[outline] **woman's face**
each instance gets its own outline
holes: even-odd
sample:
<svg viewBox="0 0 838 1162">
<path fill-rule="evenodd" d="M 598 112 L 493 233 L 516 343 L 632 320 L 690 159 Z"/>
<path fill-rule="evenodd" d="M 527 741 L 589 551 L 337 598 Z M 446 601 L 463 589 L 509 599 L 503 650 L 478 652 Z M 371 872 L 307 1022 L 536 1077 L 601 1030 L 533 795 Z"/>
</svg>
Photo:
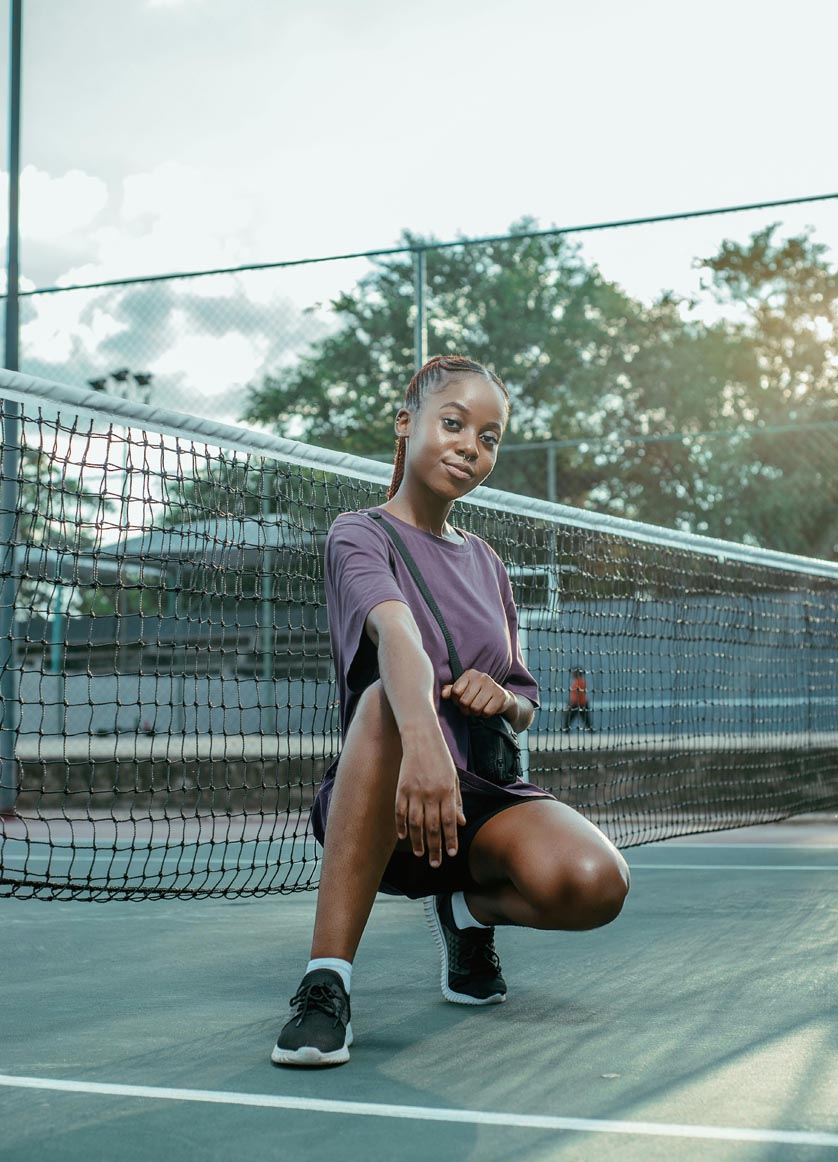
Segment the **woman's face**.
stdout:
<svg viewBox="0 0 838 1162">
<path fill-rule="evenodd" d="M 410 481 L 419 482 L 444 499 L 453 500 L 470 492 L 486 479 L 495 466 L 498 447 L 506 421 L 506 399 L 498 386 L 480 375 L 467 373 L 450 378 L 443 388 L 426 395 L 418 412 L 413 413 L 401 408 L 396 421 L 397 435 L 408 436 L 404 476 Z"/>
</svg>

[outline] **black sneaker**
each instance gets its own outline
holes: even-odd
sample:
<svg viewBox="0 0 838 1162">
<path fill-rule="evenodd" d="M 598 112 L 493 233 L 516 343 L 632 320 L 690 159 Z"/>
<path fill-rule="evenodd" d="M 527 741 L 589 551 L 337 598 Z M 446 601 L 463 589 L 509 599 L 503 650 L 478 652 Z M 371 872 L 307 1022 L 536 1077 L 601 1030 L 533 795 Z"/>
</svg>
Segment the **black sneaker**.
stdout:
<svg viewBox="0 0 838 1162">
<path fill-rule="evenodd" d="M 305 976 L 290 1003 L 295 1011 L 281 1031 L 271 1055 L 272 1062 L 279 1065 L 308 1066 L 318 1067 L 342 1064 L 349 1060 L 349 1048 L 353 1039 L 350 1021 L 350 1002 L 339 973 L 327 969 L 315 969 Z"/>
<path fill-rule="evenodd" d="M 457 929 L 453 920 L 450 893 L 426 898 L 423 903 L 427 921 L 434 935 L 441 957 L 441 989 L 445 999 L 454 1003 L 470 1005 L 485 1005 L 499 1003 L 506 1001 L 507 986 L 501 973 L 500 963 L 494 947 L 494 928 L 479 928 Z"/>
</svg>

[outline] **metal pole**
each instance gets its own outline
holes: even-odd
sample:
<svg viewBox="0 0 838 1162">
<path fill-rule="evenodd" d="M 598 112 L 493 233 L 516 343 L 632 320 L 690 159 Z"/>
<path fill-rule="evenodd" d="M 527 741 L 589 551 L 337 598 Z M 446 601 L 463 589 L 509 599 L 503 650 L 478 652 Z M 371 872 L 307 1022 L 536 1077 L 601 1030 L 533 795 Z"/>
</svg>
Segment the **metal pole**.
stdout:
<svg viewBox="0 0 838 1162">
<path fill-rule="evenodd" d="M 177 592 L 175 587 L 176 581 L 164 575 L 167 592 L 167 617 L 171 619 L 173 648 L 172 649 L 173 673 L 171 683 L 171 724 L 170 729 L 172 733 L 185 733 L 185 652 L 179 649 L 177 641 Z"/>
<path fill-rule="evenodd" d="M 547 448 L 547 499 L 552 502 L 556 502 L 557 498 L 556 473 L 556 449 L 555 445 L 551 443 Z"/>
<path fill-rule="evenodd" d="M 2 460 L 0 464 L 0 561 L 2 565 L 0 595 L 0 773 L 0 813 L 14 813 L 19 782 L 15 756 L 15 747 L 20 706 L 20 673 L 14 636 L 17 581 L 15 574 L 15 538 L 19 500 L 19 480 L 21 464 L 20 433 L 20 405 L 2 399 Z M 22 0 L 11 0 L 10 51 L 9 176 L 7 290 L 5 310 L 5 367 L 16 372 L 19 368 L 19 209 Z"/>
<path fill-rule="evenodd" d="M 19 189 L 20 163 L 20 129 L 22 0 L 11 0 L 10 55 L 9 150 L 8 234 L 7 269 L 8 278 L 5 317 L 5 368 L 14 371 L 19 370 Z M 9 415 L 8 404 L 4 414 Z"/>
<path fill-rule="evenodd" d="M 414 298 L 415 308 L 414 331 L 414 359 L 416 370 L 423 366 L 427 359 L 427 325 L 425 313 L 426 261 L 426 250 L 417 248 L 414 252 Z"/>
<path fill-rule="evenodd" d="M 277 549 L 266 544 L 262 560 L 261 585 L 259 651 L 262 657 L 258 676 L 265 685 L 259 694 L 259 705 L 265 692 L 265 712 L 262 716 L 262 731 L 271 735 L 276 732 L 276 691 L 273 683 L 274 673 L 275 630 L 274 625 L 273 577 Z M 263 461 L 261 480 L 261 493 L 260 514 L 266 538 L 272 533 L 277 537 L 279 527 L 276 514 L 276 472 L 269 466 L 267 461 Z"/>
<path fill-rule="evenodd" d="M 14 813 L 19 783 L 15 754 L 20 707 L 20 672 L 15 637 L 15 614 L 17 587 L 15 542 L 19 496 L 18 476 L 20 469 L 19 422 L 18 407 L 2 399 L 0 406 L 2 413 L 3 438 L 0 493 L 0 574 L 3 580 L 0 589 L 0 813 Z"/>
<path fill-rule="evenodd" d="M 54 675 L 61 675 L 64 670 L 66 651 L 67 621 L 70 598 L 70 593 L 68 589 L 60 580 L 56 578 L 49 608 L 49 631 L 50 635 L 49 672 Z"/>
</svg>

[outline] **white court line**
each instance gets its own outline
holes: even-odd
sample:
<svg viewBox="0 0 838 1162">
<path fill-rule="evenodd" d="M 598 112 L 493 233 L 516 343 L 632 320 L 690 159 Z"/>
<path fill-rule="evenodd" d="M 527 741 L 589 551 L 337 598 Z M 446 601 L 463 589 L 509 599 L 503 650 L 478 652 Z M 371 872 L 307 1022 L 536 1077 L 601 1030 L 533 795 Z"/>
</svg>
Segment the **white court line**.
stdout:
<svg viewBox="0 0 838 1162">
<path fill-rule="evenodd" d="M 656 870 L 671 870 L 736 871 L 783 872 L 787 871 L 802 872 L 838 871 L 838 865 L 799 865 L 713 864 L 690 863 L 682 864 L 658 863 L 637 863 L 628 861 L 629 869 Z"/>
<path fill-rule="evenodd" d="M 807 1131 L 772 1130 L 534 1115 L 292 1097 L 268 1094 L 256 1094 L 100 1083 L 27 1077 L 0 1074 L 0 1084 L 9 1087 L 126 1097 L 216 1104 L 337 1114 L 347 1116 L 365 1116 L 412 1120 L 503 1126 L 526 1129 L 557 1130 L 631 1135 L 822 1146 L 838 1149 L 838 1133 Z"/>
<path fill-rule="evenodd" d="M 683 842 L 676 839 L 651 842 L 642 846 L 656 850 L 677 848 L 689 850 L 696 849 L 715 849 L 719 848 L 739 850 L 835 850 L 837 845 L 833 843 L 798 844 L 782 843 L 732 843 L 721 839 L 714 842 Z M 838 835 L 838 827 L 835 834 Z"/>
</svg>

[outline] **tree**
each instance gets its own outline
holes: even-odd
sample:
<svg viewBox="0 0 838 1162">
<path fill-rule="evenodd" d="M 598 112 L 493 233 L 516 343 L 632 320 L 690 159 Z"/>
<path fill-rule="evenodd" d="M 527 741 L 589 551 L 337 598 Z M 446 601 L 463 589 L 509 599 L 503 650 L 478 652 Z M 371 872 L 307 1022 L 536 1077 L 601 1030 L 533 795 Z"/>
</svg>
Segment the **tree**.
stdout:
<svg viewBox="0 0 838 1162">
<path fill-rule="evenodd" d="M 643 309 L 581 259 L 577 247 L 561 235 L 541 239 L 514 236 L 507 241 L 427 252 L 428 347 L 434 352 L 465 352 L 499 371 L 507 381 L 513 400 L 512 432 L 539 440 L 555 435 L 594 434 L 622 405 L 620 374 L 634 352 L 634 328 Z M 360 282 L 356 292 L 342 294 L 332 303 L 342 329 L 320 342 L 292 368 L 268 377 L 261 386 L 252 387 L 244 419 L 267 425 L 284 434 L 301 424 L 303 439 L 364 454 L 381 454 L 393 449 L 392 419 L 413 369 L 413 264 L 410 255 L 376 262 L 374 271 Z M 404 234 L 405 246 L 432 246 L 433 240 Z M 518 234 L 534 225 L 526 219 L 513 229 Z"/>
<path fill-rule="evenodd" d="M 761 542 L 793 552 L 838 558 L 838 482 L 834 468 L 838 454 L 838 275 L 825 246 L 812 240 L 810 231 L 789 239 L 778 238 L 776 223 L 754 234 L 746 245 L 725 241 L 716 255 L 700 261 L 709 276 L 706 286 L 717 301 L 743 317 L 726 327 L 753 359 L 752 373 L 740 383 L 739 414 L 747 426 L 742 472 L 726 491 L 726 502 L 736 499 L 736 506 Z"/>
<path fill-rule="evenodd" d="M 31 650 L 32 664 L 39 664 L 35 656 L 44 643 L 50 619 L 63 617 L 69 612 L 103 611 L 107 606 L 99 590 L 82 585 L 73 577 L 69 566 L 79 559 L 89 559 L 94 551 L 97 525 L 107 519 L 112 507 L 99 490 L 83 477 L 83 467 L 62 454 L 59 447 L 61 429 L 48 424 L 43 426 L 27 418 L 23 424 L 24 440 L 22 451 L 14 541 L 21 560 L 16 570 L 17 579 L 15 603 L 18 617 L 24 620 L 25 629 L 19 635 L 23 656 Z"/>
<path fill-rule="evenodd" d="M 701 262 L 709 277 L 706 290 L 730 308 L 731 317 L 710 325 L 670 293 L 648 306 L 634 299 L 587 261 L 565 236 L 523 237 L 536 224 L 523 219 L 502 242 L 434 249 L 433 239 L 404 234 L 405 247 L 426 247 L 429 347 L 432 352 L 464 352 L 499 371 L 509 387 L 514 407 L 506 442 L 530 444 L 537 455 L 502 454 L 491 484 L 537 496 L 547 495 L 543 441 L 563 441 L 556 454 L 557 500 L 672 526 L 804 552 L 810 545 L 829 553 L 816 529 L 824 511 L 817 505 L 811 521 L 792 520 L 808 482 L 819 485 L 828 508 L 832 492 L 803 454 L 791 468 L 780 455 L 793 441 L 773 441 L 765 427 L 834 415 L 836 277 L 822 249 L 805 238 L 775 243 L 769 230 L 744 245 L 726 242 L 718 254 Z M 341 329 L 313 346 L 296 364 L 251 387 L 244 419 L 308 440 L 362 454 L 386 454 L 393 449 L 392 419 L 413 369 L 413 262 L 409 253 L 379 262 L 357 288 L 332 302 Z"/>
<path fill-rule="evenodd" d="M 559 466 L 560 499 L 570 504 L 595 506 L 633 516 L 680 511 L 678 497 L 669 503 L 647 455 L 628 456 L 626 439 L 643 431 L 703 430 L 719 422 L 721 386 L 730 379 L 736 353 L 725 333 L 685 324 L 678 301 L 670 295 L 650 309 L 633 299 L 581 257 L 577 246 L 561 235 L 537 239 L 519 236 L 535 224 L 525 219 L 507 241 L 427 251 L 429 346 L 433 351 L 464 351 L 502 372 L 514 403 L 508 441 L 540 442 L 548 439 L 612 441 L 595 455 L 564 449 Z M 252 388 L 246 419 L 267 424 L 285 434 L 302 422 L 304 439 L 364 454 L 381 454 L 393 449 L 392 419 L 413 369 L 412 319 L 413 265 L 408 255 L 379 263 L 353 294 L 342 294 L 332 305 L 344 325 L 293 367 Z M 545 494 L 544 457 L 528 455 L 503 457 L 493 480 L 498 486 L 535 495 Z M 432 240 L 407 235 L 404 244 L 432 247 Z"/>
<path fill-rule="evenodd" d="M 779 227 L 776 223 L 754 234 L 747 245 L 724 241 L 718 254 L 699 262 L 710 276 L 706 286 L 718 303 L 736 308 L 746 316 L 739 332 L 751 340 L 760 373 L 752 383 L 748 402 L 748 419 L 758 424 L 783 423 L 799 420 L 838 419 L 838 273 L 828 262 L 826 246 L 814 242 L 809 232 L 787 239 L 775 239 Z"/>
<path fill-rule="evenodd" d="M 101 377 L 88 380 L 89 385 L 96 391 L 115 394 L 127 399 L 133 398 L 144 404 L 149 404 L 153 391 L 153 372 L 133 372 L 127 368 L 121 368 Z M 133 381 L 133 388 L 129 384 L 129 379 Z"/>
</svg>

